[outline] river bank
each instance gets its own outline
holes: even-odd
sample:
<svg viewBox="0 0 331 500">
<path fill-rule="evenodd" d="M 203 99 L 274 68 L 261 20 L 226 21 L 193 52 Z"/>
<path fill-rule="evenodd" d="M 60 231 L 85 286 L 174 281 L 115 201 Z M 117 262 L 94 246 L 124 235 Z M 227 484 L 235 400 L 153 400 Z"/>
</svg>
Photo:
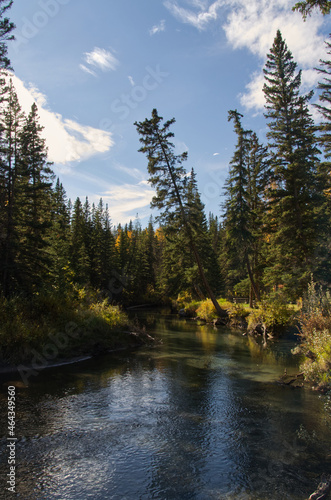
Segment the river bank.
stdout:
<svg viewBox="0 0 331 500">
<path fill-rule="evenodd" d="M 80 290 L 69 296 L 49 295 L 37 295 L 29 299 L 15 298 L 10 300 L 0 299 L 0 313 L 2 320 L 0 327 L 0 372 L 20 371 L 33 372 L 55 364 L 67 364 L 108 352 L 113 352 L 124 349 L 131 349 L 154 342 L 142 326 L 130 319 L 126 313 L 120 306 L 112 305 L 105 299 L 100 298 L 97 293 L 90 290 Z"/>
<path fill-rule="evenodd" d="M 25 363 L 11 364 L 0 358 L 0 377 L 9 375 L 20 376 L 24 384 L 28 384 L 30 377 L 38 375 L 42 371 L 54 368 L 59 368 L 64 366 L 77 364 L 86 361 L 90 360 L 98 356 L 126 351 L 130 352 L 143 346 L 149 346 L 156 345 L 159 341 L 141 329 L 140 331 L 133 331 L 121 332 L 122 336 L 122 344 L 118 344 L 116 348 L 108 348 L 99 343 L 95 344 L 90 352 L 86 354 L 76 355 L 69 357 L 54 357 L 48 354 L 51 344 L 48 345 L 46 353 L 44 348 L 40 354 L 35 350 L 31 351 L 32 359 L 32 363 Z M 53 347 L 53 353 L 58 349 L 55 343 Z"/>
<path fill-rule="evenodd" d="M 262 300 L 253 309 L 247 304 L 239 304 L 220 299 L 221 306 L 226 310 L 228 315 L 227 319 L 217 317 L 210 300 L 198 301 L 177 300 L 179 314 L 183 317 L 187 317 L 215 325 L 226 325 L 241 329 L 245 335 L 262 337 L 264 347 L 272 339 L 281 337 L 291 329 L 296 331 L 299 343 L 293 350 L 292 354 L 297 357 L 299 364 L 299 372 L 302 376 L 305 383 L 314 389 L 323 393 L 331 391 L 331 296 L 330 292 L 315 284 L 312 280 L 308 287 L 307 294 L 296 304 L 289 304 L 281 294 L 275 294 Z M 293 385 L 300 386 L 301 382 L 293 381 Z"/>
<path fill-rule="evenodd" d="M 133 352 L 119 351 L 112 355 L 102 355 L 87 361 L 40 373 L 28 386 L 17 385 L 17 454 L 18 458 L 17 491 L 22 498 L 30 499 L 83 498 L 192 498 L 266 500 L 304 500 L 317 488 L 321 476 L 330 466 L 330 415 L 325 407 L 327 399 L 309 390 L 296 390 L 273 383 L 287 368 L 289 374 L 297 372 L 297 364 L 290 351 L 295 344 L 294 338 L 275 340 L 264 350 L 254 337 L 243 336 L 241 331 L 224 327 L 220 329 L 154 311 L 140 311 L 138 317 L 153 338 L 162 338 L 164 342 L 155 349 L 141 347 Z M 0 422 L 6 422 L 6 393 L 1 393 Z M 7 474 L 7 463 L 4 456 L 0 463 L 0 474 Z M 5 428 L 1 442 L 5 444 L 6 437 Z"/>
</svg>

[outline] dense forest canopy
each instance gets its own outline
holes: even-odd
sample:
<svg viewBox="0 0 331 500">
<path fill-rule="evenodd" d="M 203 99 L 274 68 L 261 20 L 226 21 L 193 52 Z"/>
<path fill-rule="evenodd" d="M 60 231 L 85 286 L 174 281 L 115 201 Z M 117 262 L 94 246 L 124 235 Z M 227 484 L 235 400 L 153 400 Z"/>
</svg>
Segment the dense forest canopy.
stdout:
<svg viewBox="0 0 331 500">
<path fill-rule="evenodd" d="M 35 103 L 27 116 L 23 113 L 9 73 L 10 62 L 7 56 L 7 42 L 13 38 L 14 25 L 4 15 L 13 3 L 0 0 L 1 127 L 0 138 L 0 287 L 2 296 L 12 297 L 18 294 L 29 297 L 44 290 L 64 294 L 74 286 L 90 286 L 101 291 L 108 298 L 128 304 L 149 301 L 158 301 L 184 293 L 196 298 L 211 297 L 216 309 L 220 306 L 214 297 L 239 295 L 260 301 L 262 295 L 281 289 L 287 299 L 294 300 L 302 295 L 312 275 L 325 286 L 331 282 L 330 196 L 330 61 L 320 61 L 320 100 L 316 107 L 322 119 L 317 128 L 310 113 L 309 103 L 313 92 L 301 93 L 301 73 L 279 29 L 276 34 L 264 70 L 265 119 L 268 127 L 267 144 L 262 144 L 255 132 L 244 128 L 245 117 L 237 110 L 229 110 L 229 120 L 233 125 L 237 140 L 225 186 L 225 201 L 219 214 L 205 214 L 198 187 L 194 169 L 186 170 L 183 165 L 188 159 L 187 153 L 176 155 L 171 142 L 174 119 L 164 122 L 154 109 L 151 118 L 135 124 L 143 144 L 141 151 L 147 155 L 150 184 L 158 189 L 151 205 L 161 211 L 155 221 L 151 218 L 147 227 L 142 228 L 138 218 L 128 224 L 113 226 L 108 206 L 101 199 L 98 205 L 90 204 L 89 199 L 69 201 L 61 181 L 55 177 L 47 157 L 47 148 Z M 329 11 L 331 2 L 302 2 L 296 5 L 304 15 L 317 5 L 325 15 Z"/>
</svg>

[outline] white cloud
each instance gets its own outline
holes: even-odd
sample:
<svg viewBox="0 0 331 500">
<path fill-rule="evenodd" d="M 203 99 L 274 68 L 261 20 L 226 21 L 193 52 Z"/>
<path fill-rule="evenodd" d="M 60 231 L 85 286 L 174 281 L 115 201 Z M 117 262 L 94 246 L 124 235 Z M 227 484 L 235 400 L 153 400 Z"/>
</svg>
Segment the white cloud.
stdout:
<svg viewBox="0 0 331 500">
<path fill-rule="evenodd" d="M 139 170 L 140 169 L 127 167 L 125 166 L 120 164 L 116 164 L 118 165 L 115 165 L 115 168 L 120 171 L 123 172 L 131 177 L 141 181 L 141 182 L 145 182 L 145 177 L 144 173 Z"/>
<path fill-rule="evenodd" d="M 232 0 L 233 8 L 231 12 L 228 16 L 226 22 L 223 26 L 228 40 L 234 49 L 248 48 L 252 53 L 264 58 L 269 51 L 275 37 L 277 29 L 281 29 L 282 34 L 286 41 L 288 46 L 298 63 L 306 67 L 316 63 L 316 56 L 323 51 L 323 38 L 317 33 L 323 22 L 322 16 L 317 15 L 310 17 L 305 24 L 302 20 L 301 14 L 292 12 L 291 8 L 293 3 L 292 0 L 281 0 L 277 2 L 270 2 L 266 0 L 251 0 L 249 3 L 244 0 Z"/>
<path fill-rule="evenodd" d="M 292 0 L 281 0 L 277 3 L 266 0 L 252 0 L 248 2 L 241 0 L 230 0 L 234 7 L 223 26 L 228 40 L 234 49 L 248 48 L 251 53 L 261 58 L 261 72 L 253 74 L 250 82 L 246 87 L 246 92 L 240 96 L 241 103 L 248 109 L 263 109 L 265 103 L 262 90 L 263 86 L 263 80 L 262 67 L 265 63 L 266 57 L 273 43 L 277 30 L 280 29 L 289 49 L 292 53 L 294 59 L 298 64 L 298 69 L 302 67 L 302 90 L 307 91 L 317 84 L 318 78 L 317 72 L 313 70 L 314 66 L 318 65 L 319 59 L 325 57 L 324 40 L 319 31 L 324 21 L 322 15 L 313 15 L 304 23 L 300 14 L 291 12 Z"/>
<path fill-rule="evenodd" d="M 318 12 L 313 14 L 304 23 L 300 13 L 292 11 L 293 0 L 279 0 L 275 3 L 268 0 L 185 0 L 192 8 L 184 8 L 184 0 L 179 1 L 171 0 L 166 0 L 164 4 L 179 21 L 190 24 L 200 30 L 205 29 L 212 20 L 219 20 L 222 24 L 228 41 L 233 49 L 247 49 L 261 59 L 261 72 L 253 74 L 250 82 L 246 87 L 246 92 L 240 96 L 241 103 L 249 109 L 262 109 L 264 105 L 262 68 L 266 59 L 266 55 L 272 46 L 277 30 L 280 29 L 289 49 L 302 72 L 302 90 L 307 91 L 316 85 L 319 78 L 313 68 L 319 64 L 319 60 L 326 58 L 324 39 L 320 32 L 325 20 Z"/>
<path fill-rule="evenodd" d="M 108 151 L 114 144 L 111 133 L 106 131 L 88 126 L 82 125 L 73 120 L 64 118 L 59 114 L 47 109 L 47 99 L 40 91 L 33 86 L 28 87 L 16 75 L 11 76 L 20 103 L 24 112 L 27 114 L 31 111 L 31 105 L 36 102 L 40 119 L 40 123 L 44 128 L 42 135 L 46 140 L 46 144 L 48 148 L 48 159 L 57 164 L 68 165 L 72 162 L 76 162 L 87 159 L 97 154 L 104 153 Z"/>
<path fill-rule="evenodd" d="M 97 77 L 97 75 L 94 71 L 83 64 L 81 64 L 79 65 L 80 69 L 81 69 L 87 73 L 92 75 L 93 76 Z"/>
<path fill-rule="evenodd" d="M 190 4 L 194 7 L 198 8 L 198 12 L 193 10 L 180 7 L 177 3 L 172 0 L 166 0 L 164 3 L 165 7 L 180 21 L 184 23 L 190 24 L 200 30 L 205 29 L 208 23 L 212 20 L 216 20 L 218 16 L 218 11 L 220 7 L 224 5 L 225 1 L 223 0 L 217 0 L 213 2 L 208 6 L 207 1 L 191 0 Z"/>
<path fill-rule="evenodd" d="M 186 144 L 186 143 L 175 138 L 174 137 L 172 141 L 175 146 L 176 154 L 181 154 L 189 151 L 189 147 Z"/>
<path fill-rule="evenodd" d="M 212 155 L 214 156 L 219 156 L 219 153 L 217 152 Z"/>
<path fill-rule="evenodd" d="M 114 71 L 118 68 L 119 63 L 118 59 L 114 56 L 112 52 L 103 48 L 95 47 L 93 51 L 84 53 L 84 58 L 85 62 L 88 66 L 84 64 L 80 64 L 80 68 L 84 71 L 93 75 L 93 76 L 97 76 L 95 72 L 93 71 L 92 67 L 99 69 L 103 71 L 107 71 L 111 70 Z"/>
<path fill-rule="evenodd" d="M 149 31 L 150 35 L 152 36 L 158 33 L 165 31 L 165 20 L 161 20 L 159 24 L 153 26 Z"/>
<path fill-rule="evenodd" d="M 105 203 L 108 203 L 111 219 L 113 223 L 125 222 L 135 218 L 138 212 L 140 217 L 147 215 L 150 211 L 150 203 L 155 193 L 153 189 L 148 186 L 147 181 L 144 180 L 136 184 L 125 184 L 118 186 L 113 186 L 101 194 L 102 198 Z"/>
<path fill-rule="evenodd" d="M 264 83 L 264 76 L 261 67 L 261 71 L 253 74 L 250 82 L 246 86 L 246 92 L 240 95 L 240 101 L 242 105 L 248 109 L 264 109 L 265 101 L 263 91 L 262 91 Z"/>
<path fill-rule="evenodd" d="M 128 78 L 131 85 L 131 86 L 135 86 L 135 83 L 133 77 L 129 75 Z"/>
</svg>

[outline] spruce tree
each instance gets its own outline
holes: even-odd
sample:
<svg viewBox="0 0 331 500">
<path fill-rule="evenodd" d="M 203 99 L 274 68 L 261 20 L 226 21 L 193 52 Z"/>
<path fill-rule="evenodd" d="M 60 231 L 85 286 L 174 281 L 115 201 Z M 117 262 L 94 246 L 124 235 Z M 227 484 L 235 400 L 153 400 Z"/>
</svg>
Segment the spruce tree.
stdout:
<svg viewBox="0 0 331 500">
<path fill-rule="evenodd" d="M 8 17 L 4 17 L 5 12 L 10 9 L 13 3 L 13 0 L 0 0 L 0 70 L 6 69 L 10 69 L 10 61 L 8 57 L 8 53 L 7 44 L 8 41 L 14 40 L 14 35 L 11 34 L 15 27 L 15 24 L 9 21 Z"/>
<path fill-rule="evenodd" d="M 69 256 L 70 254 L 70 268 L 72 271 L 75 282 L 79 284 L 84 285 L 89 283 L 89 259 L 85 243 L 86 239 L 86 223 L 84 215 L 84 210 L 80 199 L 78 196 L 74 203 L 71 224 L 71 239 Z"/>
<path fill-rule="evenodd" d="M 18 218 L 22 209 L 20 202 L 22 198 L 22 173 L 19 160 L 20 156 L 20 136 L 22 129 L 24 119 L 24 115 L 21 110 L 16 93 L 11 80 L 6 88 L 5 100 L 2 109 L 1 152 L 0 173 L 1 195 L 0 228 L 2 236 L 0 243 L 1 280 L 2 290 L 6 296 L 16 289 L 17 267 L 16 265 L 17 253 L 19 249 L 19 241 Z"/>
<path fill-rule="evenodd" d="M 52 261 L 53 284 L 55 289 L 62 294 L 68 290 L 73 278 L 73 274 L 70 268 L 69 262 L 70 248 L 70 235 L 71 231 L 70 224 L 70 211 L 65 191 L 63 186 L 58 177 L 55 186 L 52 192 L 53 203 L 52 212 L 51 227 L 49 233 L 49 251 Z"/>
<path fill-rule="evenodd" d="M 170 226 L 179 219 L 183 230 L 188 238 L 190 250 L 194 256 L 202 283 L 216 310 L 219 315 L 226 315 L 226 311 L 221 308 L 207 279 L 203 264 L 196 245 L 194 239 L 193 229 L 187 217 L 184 204 L 185 190 L 185 183 L 184 181 L 186 172 L 183 166 L 183 162 L 187 159 L 187 152 L 177 155 L 174 152 L 174 146 L 170 139 L 175 136 L 170 130 L 171 125 L 176 121 L 172 119 L 162 124 L 163 117 L 158 116 L 156 108 L 152 112 L 152 118 L 139 123 L 135 122 L 136 128 L 140 136 L 140 142 L 144 145 L 139 151 L 145 153 L 148 159 L 148 169 L 150 176 L 149 181 L 156 189 L 156 196 L 153 198 L 151 206 L 161 210 L 159 220 Z"/>
<path fill-rule="evenodd" d="M 268 134 L 272 176 L 268 191 L 269 204 L 268 209 L 268 226 L 270 235 L 268 268 L 264 276 L 268 285 L 282 285 L 293 298 L 301 293 L 306 287 L 314 268 L 314 252 L 317 246 L 322 221 L 323 201 L 318 175 L 318 152 L 314 130 L 314 125 L 308 109 L 308 103 L 312 96 L 312 92 L 300 96 L 301 72 L 296 71 L 297 66 L 279 30 L 268 55 L 264 71 L 265 81 L 263 89 L 266 102 L 266 115 L 269 129 Z"/>
<path fill-rule="evenodd" d="M 113 275 L 113 272 L 115 268 L 115 243 L 111 228 L 112 228 L 108 205 L 107 204 L 102 214 L 102 220 L 103 230 L 101 248 L 101 270 L 102 268 L 101 287 L 106 290 Z"/>
<path fill-rule="evenodd" d="M 229 176 L 226 183 L 225 192 L 226 196 L 224 220 L 229 256 L 237 270 L 245 267 L 249 277 L 250 283 L 255 295 L 256 300 L 260 300 L 260 291 L 256 279 L 254 265 L 256 265 L 256 252 L 253 251 L 256 244 L 257 218 L 256 220 L 255 206 L 258 202 L 259 193 L 259 189 L 257 180 L 260 176 L 261 163 L 257 161 L 257 140 L 256 135 L 252 135 L 252 132 L 243 129 L 241 122 L 242 115 L 236 110 L 230 110 L 228 119 L 234 121 L 234 129 L 238 138 L 236 149 L 230 164 Z"/>
<path fill-rule="evenodd" d="M 325 15 L 330 14 L 331 6 L 331 1 L 329 0 L 304 0 L 296 3 L 292 9 L 292 10 L 296 10 L 300 12 L 305 20 L 308 15 L 309 17 L 314 10 L 315 9 L 319 9 L 322 14 Z"/>
<path fill-rule="evenodd" d="M 320 81 L 317 88 L 321 91 L 319 98 L 320 104 L 313 104 L 321 114 L 324 120 L 319 126 L 320 135 L 319 142 L 323 148 L 326 159 L 331 159 L 331 60 L 320 60 L 321 67 L 317 71 L 323 76 L 323 81 Z M 331 43 L 327 40 L 325 43 L 327 47 L 327 54 L 331 56 Z M 328 36 L 331 40 L 331 35 Z"/>
<path fill-rule="evenodd" d="M 40 136 L 43 129 L 40 125 L 36 104 L 34 103 L 23 127 L 20 139 L 21 146 L 20 153 L 20 166 L 22 173 L 22 180 L 24 191 L 21 201 L 23 210 L 20 217 L 21 249 L 19 257 L 21 284 L 25 292 L 31 293 L 44 284 L 50 277 L 51 259 L 48 250 L 49 243 L 47 239 L 48 233 L 51 226 L 52 196 L 52 186 L 54 175 L 47 160 L 47 151 L 45 140 Z"/>
</svg>

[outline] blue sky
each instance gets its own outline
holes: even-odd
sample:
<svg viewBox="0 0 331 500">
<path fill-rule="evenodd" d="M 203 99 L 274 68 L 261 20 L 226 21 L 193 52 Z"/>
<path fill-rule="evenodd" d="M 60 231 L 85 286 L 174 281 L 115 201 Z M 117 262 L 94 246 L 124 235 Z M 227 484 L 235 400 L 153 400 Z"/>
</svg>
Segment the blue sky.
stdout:
<svg viewBox="0 0 331 500">
<path fill-rule="evenodd" d="M 138 216 L 144 225 L 152 212 L 148 205 L 154 193 L 148 184 L 147 164 L 144 155 L 138 153 L 139 139 L 133 123 L 149 117 L 154 107 L 165 120 L 175 117 L 175 143 L 178 152 L 188 151 L 187 170 L 195 168 L 206 211 L 219 215 L 223 186 L 236 139 L 227 117 L 228 109 L 238 109 L 244 116 L 243 125 L 255 131 L 263 141 L 267 126 L 263 116 L 262 69 L 277 30 L 281 30 L 299 68 L 303 70 L 303 91 L 312 90 L 320 77 L 314 69 L 325 56 L 324 42 L 330 31 L 330 20 L 316 13 L 304 23 L 299 14 L 291 11 L 294 0 L 280 0 L 276 2 L 265 0 L 93 0 L 15 0 L 8 17 L 16 24 L 15 41 L 9 44 L 9 55 L 15 72 L 14 83 L 23 109 L 28 112 L 34 100 L 37 104 L 54 171 L 60 178 L 70 198 L 74 201 L 77 196 L 97 202 L 101 196 L 108 205 L 113 223 L 124 223 Z"/>
</svg>

